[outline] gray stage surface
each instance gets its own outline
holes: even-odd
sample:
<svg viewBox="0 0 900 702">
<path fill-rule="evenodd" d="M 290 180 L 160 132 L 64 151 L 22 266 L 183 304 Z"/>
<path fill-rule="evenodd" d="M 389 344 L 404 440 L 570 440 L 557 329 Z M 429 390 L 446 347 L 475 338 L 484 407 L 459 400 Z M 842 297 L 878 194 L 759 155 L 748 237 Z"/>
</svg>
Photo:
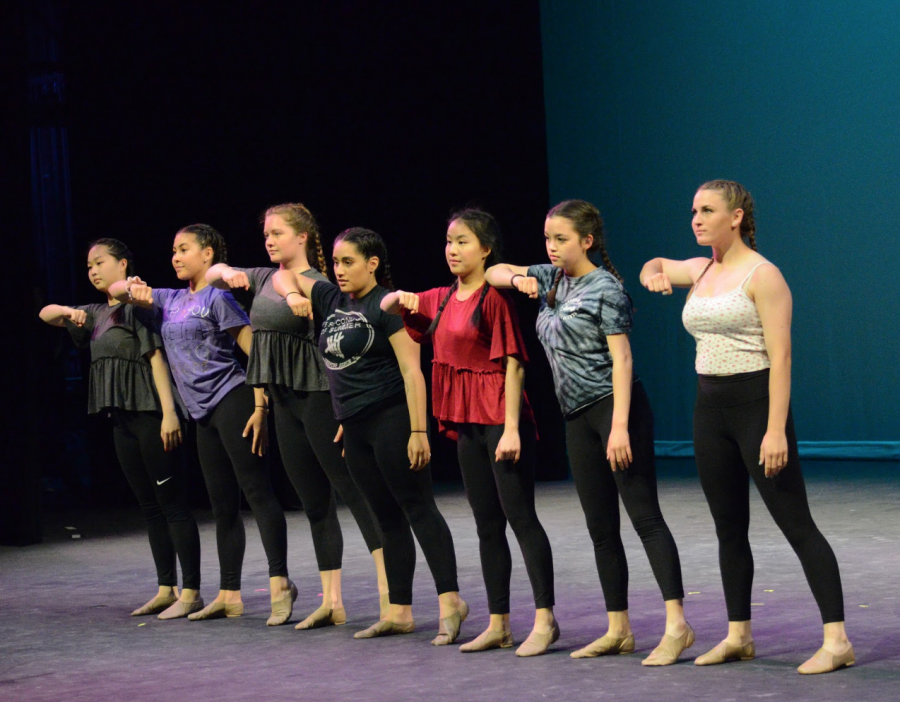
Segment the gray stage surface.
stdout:
<svg viewBox="0 0 900 702">
<path fill-rule="evenodd" d="M 572 483 L 540 484 L 537 506 L 554 548 L 558 616 L 563 636 L 547 656 L 517 660 L 512 649 L 473 654 L 428 645 L 437 628 L 437 604 L 432 581 L 420 553 L 415 590 L 417 631 L 409 636 L 357 642 L 351 635 L 377 618 L 377 597 L 371 560 L 346 508 L 340 512 L 345 535 L 344 588 L 348 625 L 308 632 L 266 627 L 268 599 L 265 561 L 252 515 L 245 513 L 248 549 L 244 570 L 245 617 L 204 623 L 128 617 L 130 611 L 153 595 L 155 579 L 147 542 L 136 511 L 50 518 L 46 543 L 28 548 L 0 548 L 0 701 L 169 700 L 200 702 L 207 700 L 529 700 L 714 701 L 765 699 L 867 701 L 900 699 L 900 557 L 897 540 L 900 505 L 900 465 L 806 462 L 805 467 L 814 516 L 837 553 L 845 589 L 847 624 L 859 661 L 854 668 L 819 677 L 799 676 L 794 669 L 821 645 L 821 624 L 798 562 L 758 499 L 754 497 L 752 539 L 756 561 L 754 621 L 758 657 L 752 661 L 698 669 L 691 660 L 724 637 L 726 622 L 712 523 L 695 476 L 685 463 L 660 461 L 660 490 L 663 509 L 680 549 L 687 595 L 685 611 L 699 638 L 674 667 L 649 669 L 639 665 L 663 634 L 664 609 L 640 543 L 626 520 L 622 527 L 631 569 L 631 612 L 638 648 L 633 655 L 574 661 L 567 654 L 603 634 L 605 619 L 590 543 Z M 473 609 L 459 640 L 466 641 L 484 629 L 488 617 L 473 520 L 461 489 L 452 486 L 439 489 L 439 503 L 456 541 L 462 593 Z M 301 591 L 293 621 L 316 607 L 319 587 L 307 522 L 302 512 L 288 513 L 291 574 Z M 513 540 L 514 556 L 512 621 L 517 643 L 528 634 L 533 614 L 527 578 Z M 213 598 L 218 581 L 213 527 L 209 513 L 200 513 L 205 596 Z M 64 526 L 76 526 L 82 539 L 74 540 Z"/>
</svg>

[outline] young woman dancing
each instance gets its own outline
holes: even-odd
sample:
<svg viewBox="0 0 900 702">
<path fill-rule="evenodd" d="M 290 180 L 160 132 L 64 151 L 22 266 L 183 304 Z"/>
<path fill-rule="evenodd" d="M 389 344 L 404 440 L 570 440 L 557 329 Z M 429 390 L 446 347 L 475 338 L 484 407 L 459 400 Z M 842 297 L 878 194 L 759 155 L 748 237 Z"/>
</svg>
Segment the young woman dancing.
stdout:
<svg viewBox="0 0 900 702">
<path fill-rule="evenodd" d="M 533 415 L 523 392 L 525 350 L 512 300 L 485 283 L 485 267 L 500 262 L 502 242 L 499 227 L 490 213 L 468 208 L 450 217 L 444 254 L 456 281 L 449 287 L 436 288 L 417 294 L 401 291 L 389 293 L 381 302 L 382 310 L 402 315 L 409 334 L 417 342 L 433 341 L 435 356 L 432 377 L 433 411 L 442 433 L 457 441 L 459 462 L 467 496 L 476 521 L 482 567 L 488 596 L 490 624 L 482 634 L 459 648 L 466 653 L 513 646 L 510 625 L 510 599 L 511 555 L 505 532 L 508 520 L 520 545 L 533 591 L 536 609 L 534 630 L 516 652 L 520 657 L 543 654 L 560 633 L 553 615 L 554 596 L 552 554 L 548 538 L 535 512 L 534 487 L 535 427 Z"/>
<path fill-rule="evenodd" d="M 694 448 L 699 477 L 715 523 L 729 623 L 726 639 L 694 662 L 699 666 L 754 658 L 756 654 L 751 628 L 751 591 L 754 567 L 749 541 L 749 473 L 775 521 L 799 557 L 824 622 L 824 640 L 821 649 L 798 669 L 801 674 L 825 673 L 855 663 L 855 656 L 845 632 L 842 589 L 836 557 L 810 515 L 790 407 L 792 297 L 780 270 L 756 252 L 754 202 L 745 188 L 734 181 L 716 180 L 701 185 L 694 198 L 692 224 L 697 243 L 712 248 L 712 257 L 679 261 L 657 258 L 645 263 L 639 279 L 648 290 L 670 295 L 673 286 L 692 288 L 683 312 L 684 325 L 697 341 L 698 390 L 694 416 Z"/>
<path fill-rule="evenodd" d="M 246 536 L 240 512 L 242 489 L 256 518 L 269 566 L 272 613 L 267 622 L 270 626 L 283 624 L 289 619 L 298 590 L 288 579 L 286 522 L 270 481 L 267 463 L 262 458 L 266 445 L 266 401 L 262 389 L 251 389 L 233 351 L 236 338 L 249 351 L 250 322 L 230 294 L 207 285 L 205 274 L 213 264 L 226 261 L 226 245 L 219 232 L 207 224 L 186 226 L 175 235 L 172 261 L 177 277 L 189 285 L 180 289 L 152 289 L 137 277 L 112 285 L 110 294 L 122 301 L 153 309 L 161 321 L 161 330 L 175 383 L 192 418 L 197 422 L 197 448 L 215 519 L 220 571 L 220 591 L 214 601 L 188 618 L 194 620 L 242 616 L 243 606 L 241 595 L 241 575 Z"/>
<path fill-rule="evenodd" d="M 677 548 L 660 510 L 657 495 L 653 439 L 653 416 L 644 387 L 634 374 L 628 334 L 632 327 L 632 304 L 605 250 L 603 224 L 599 211 L 591 203 L 569 199 L 550 210 L 545 221 L 545 240 L 551 264 L 523 267 L 499 264 L 486 271 L 489 284 L 514 288 L 542 301 L 536 329 L 551 366 L 557 395 L 566 420 L 567 447 L 574 480 L 594 546 L 596 562 L 608 612 L 609 626 L 606 635 L 570 655 L 579 658 L 633 652 L 635 644 L 628 614 L 628 568 L 620 534 L 619 495 L 642 542 L 665 601 L 667 627 L 660 643 L 642 663 L 649 666 L 670 665 L 694 642 L 694 632 L 684 619 L 681 571 Z M 588 255 L 598 252 L 604 267 L 597 267 Z"/>
<path fill-rule="evenodd" d="M 434 578 L 440 605 L 440 627 L 434 645 L 448 645 L 456 639 L 469 607 L 458 595 L 456 561 L 451 533 L 434 500 L 429 466 L 430 450 L 426 429 L 425 386 L 419 362 L 419 348 L 404 330 L 401 318 L 384 313 L 379 306 L 391 286 L 385 243 L 377 233 L 363 228 L 351 228 L 339 234 L 332 249 L 337 286 L 283 269 L 275 274 L 274 286 L 298 316 L 312 318 L 312 314 L 323 320 L 319 343 L 327 371 L 336 419 L 342 423 L 347 467 L 375 513 L 383 533 L 384 555 L 391 606 L 388 615 L 354 637 L 365 638 L 413 632 L 415 626 L 412 614 L 412 587 L 416 556 L 413 534 L 415 534 Z"/>
<path fill-rule="evenodd" d="M 182 440 L 181 424 L 170 382 L 168 369 L 162 350 L 163 344 L 152 315 L 121 304 L 108 294 L 110 286 L 134 274 L 133 256 L 125 244 L 113 238 L 101 238 L 91 244 L 87 259 L 88 276 L 93 286 L 107 298 L 106 302 L 70 307 L 52 304 L 41 309 L 40 318 L 51 325 L 67 328 L 79 348 L 90 347 L 89 413 L 107 412 L 112 419 L 115 448 L 121 467 L 138 501 L 147 526 L 151 550 L 157 572 L 159 591 L 148 603 L 132 612 L 132 616 L 158 614 L 160 619 L 181 618 L 204 607 L 200 595 L 200 543 L 197 525 L 186 500 L 186 480 L 180 448 Z M 182 568 L 183 587 L 179 597 L 177 586 L 176 553 Z"/>
<path fill-rule="evenodd" d="M 275 424 L 284 467 L 303 504 L 308 519 L 321 580 L 323 597 L 322 605 L 297 625 L 298 630 L 346 623 L 346 612 L 342 601 L 341 580 L 343 541 L 332 485 L 347 505 L 359 526 L 366 544 L 375 561 L 381 602 L 381 616 L 387 617 L 388 589 L 384 566 L 380 529 L 364 497 L 352 479 L 343 459 L 341 447 L 334 440 L 340 426 L 334 418 L 325 367 L 317 347 L 317 328 L 308 318 L 296 316 L 273 288 L 272 278 L 278 269 L 287 270 L 314 280 L 327 281 L 326 268 L 318 226 L 311 212 L 301 204 L 289 203 L 268 208 L 264 220 L 264 240 L 270 258 L 279 268 L 233 268 L 224 263 L 214 264 L 206 274 L 207 282 L 216 287 L 248 289 L 254 296 L 249 316 L 253 332 L 247 372 L 250 386 L 266 388 L 275 405 Z"/>
</svg>

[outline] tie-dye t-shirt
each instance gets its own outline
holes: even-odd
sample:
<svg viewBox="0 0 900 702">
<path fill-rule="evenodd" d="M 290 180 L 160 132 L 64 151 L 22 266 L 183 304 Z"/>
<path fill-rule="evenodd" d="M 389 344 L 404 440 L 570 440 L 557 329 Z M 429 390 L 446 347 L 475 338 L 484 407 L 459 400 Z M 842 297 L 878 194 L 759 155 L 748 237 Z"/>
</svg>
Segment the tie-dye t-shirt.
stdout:
<svg viewBox="0 0 900 702">
<path fill-rule="evenodd" d="M 601 266 L 578 278 L 563 275 L 556 292 L 556 304 L 554 308 L 548 307 L 546 298 L 560 269 L 548 264 L 528 267 L 528 276 L 537 278 L 541 305 L 536 325 L 537 333 L 547 355 L 553 374 L 557 397 L 564 415 L 568 415 L 612 393 L 612 361 L 606 336 L 630 333 L 632 326 L 632 307 L 630 299 L 620 282 Z"/>
<path fill-rule="evenodd" d="M 189 289 L 153 289 L 154 308 L 160 316 L 160 326 L 172 375 L 182 399 L 192 418 L 199 421 L 211 414 L 220 400 L 236 387 L 245 383 L 246 377 L 235 356 L 235 340 L 227 330 L 249 325 L 249 320 L 229 292 L 208 286 L 192 294 Z"/>
</svg>

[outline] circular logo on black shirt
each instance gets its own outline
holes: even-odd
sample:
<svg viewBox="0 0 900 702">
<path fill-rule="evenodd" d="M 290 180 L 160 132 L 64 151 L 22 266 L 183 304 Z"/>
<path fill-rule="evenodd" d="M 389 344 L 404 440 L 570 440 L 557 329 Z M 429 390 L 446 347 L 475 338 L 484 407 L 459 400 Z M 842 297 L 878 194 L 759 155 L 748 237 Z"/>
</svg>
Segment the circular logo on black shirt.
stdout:
<svg viewBox="0 0 900 702">
<path fill-rule="evenodd" d="M 320 346 L 327 369 L 340 370 L 354 364 L 364 356 L 372 346 L 375 334 L 373 328 L 364 315 L 358 312 L 337 310 L 325 320 L 322 329 Z"/>
</svg>

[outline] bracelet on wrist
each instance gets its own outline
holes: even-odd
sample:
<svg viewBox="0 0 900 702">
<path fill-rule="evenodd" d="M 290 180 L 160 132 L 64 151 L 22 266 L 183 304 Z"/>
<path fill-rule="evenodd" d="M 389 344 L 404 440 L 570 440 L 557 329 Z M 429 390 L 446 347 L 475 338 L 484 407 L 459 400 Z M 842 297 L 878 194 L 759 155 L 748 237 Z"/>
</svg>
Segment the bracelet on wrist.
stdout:
<svg viewBox="0 0 900 702">
<path fill-rule="evenodd" d="M 286 293 L 285 298 L 286 298 L 292 294 L 302 295 L 300 292 L 296 291 L 293 291 Z"/>
<path fill-rule="evenodd" d="M 427 430 L 411 430 L 411 433 L 427 433 Z"/>
<path fill-rule="evenodd" d="M 525 277 L 521 274 L 513 274 L 510 279 L 509 284 L 514 287 L 515 285 L 515 279 Z"/>
<path fill-rule="evenodd" d="M 269 408 L 265 406 L 255 406 L 255 409 L 265 411 L 263 412 L 267 413 L 269 412 Z"/>
</svg>

